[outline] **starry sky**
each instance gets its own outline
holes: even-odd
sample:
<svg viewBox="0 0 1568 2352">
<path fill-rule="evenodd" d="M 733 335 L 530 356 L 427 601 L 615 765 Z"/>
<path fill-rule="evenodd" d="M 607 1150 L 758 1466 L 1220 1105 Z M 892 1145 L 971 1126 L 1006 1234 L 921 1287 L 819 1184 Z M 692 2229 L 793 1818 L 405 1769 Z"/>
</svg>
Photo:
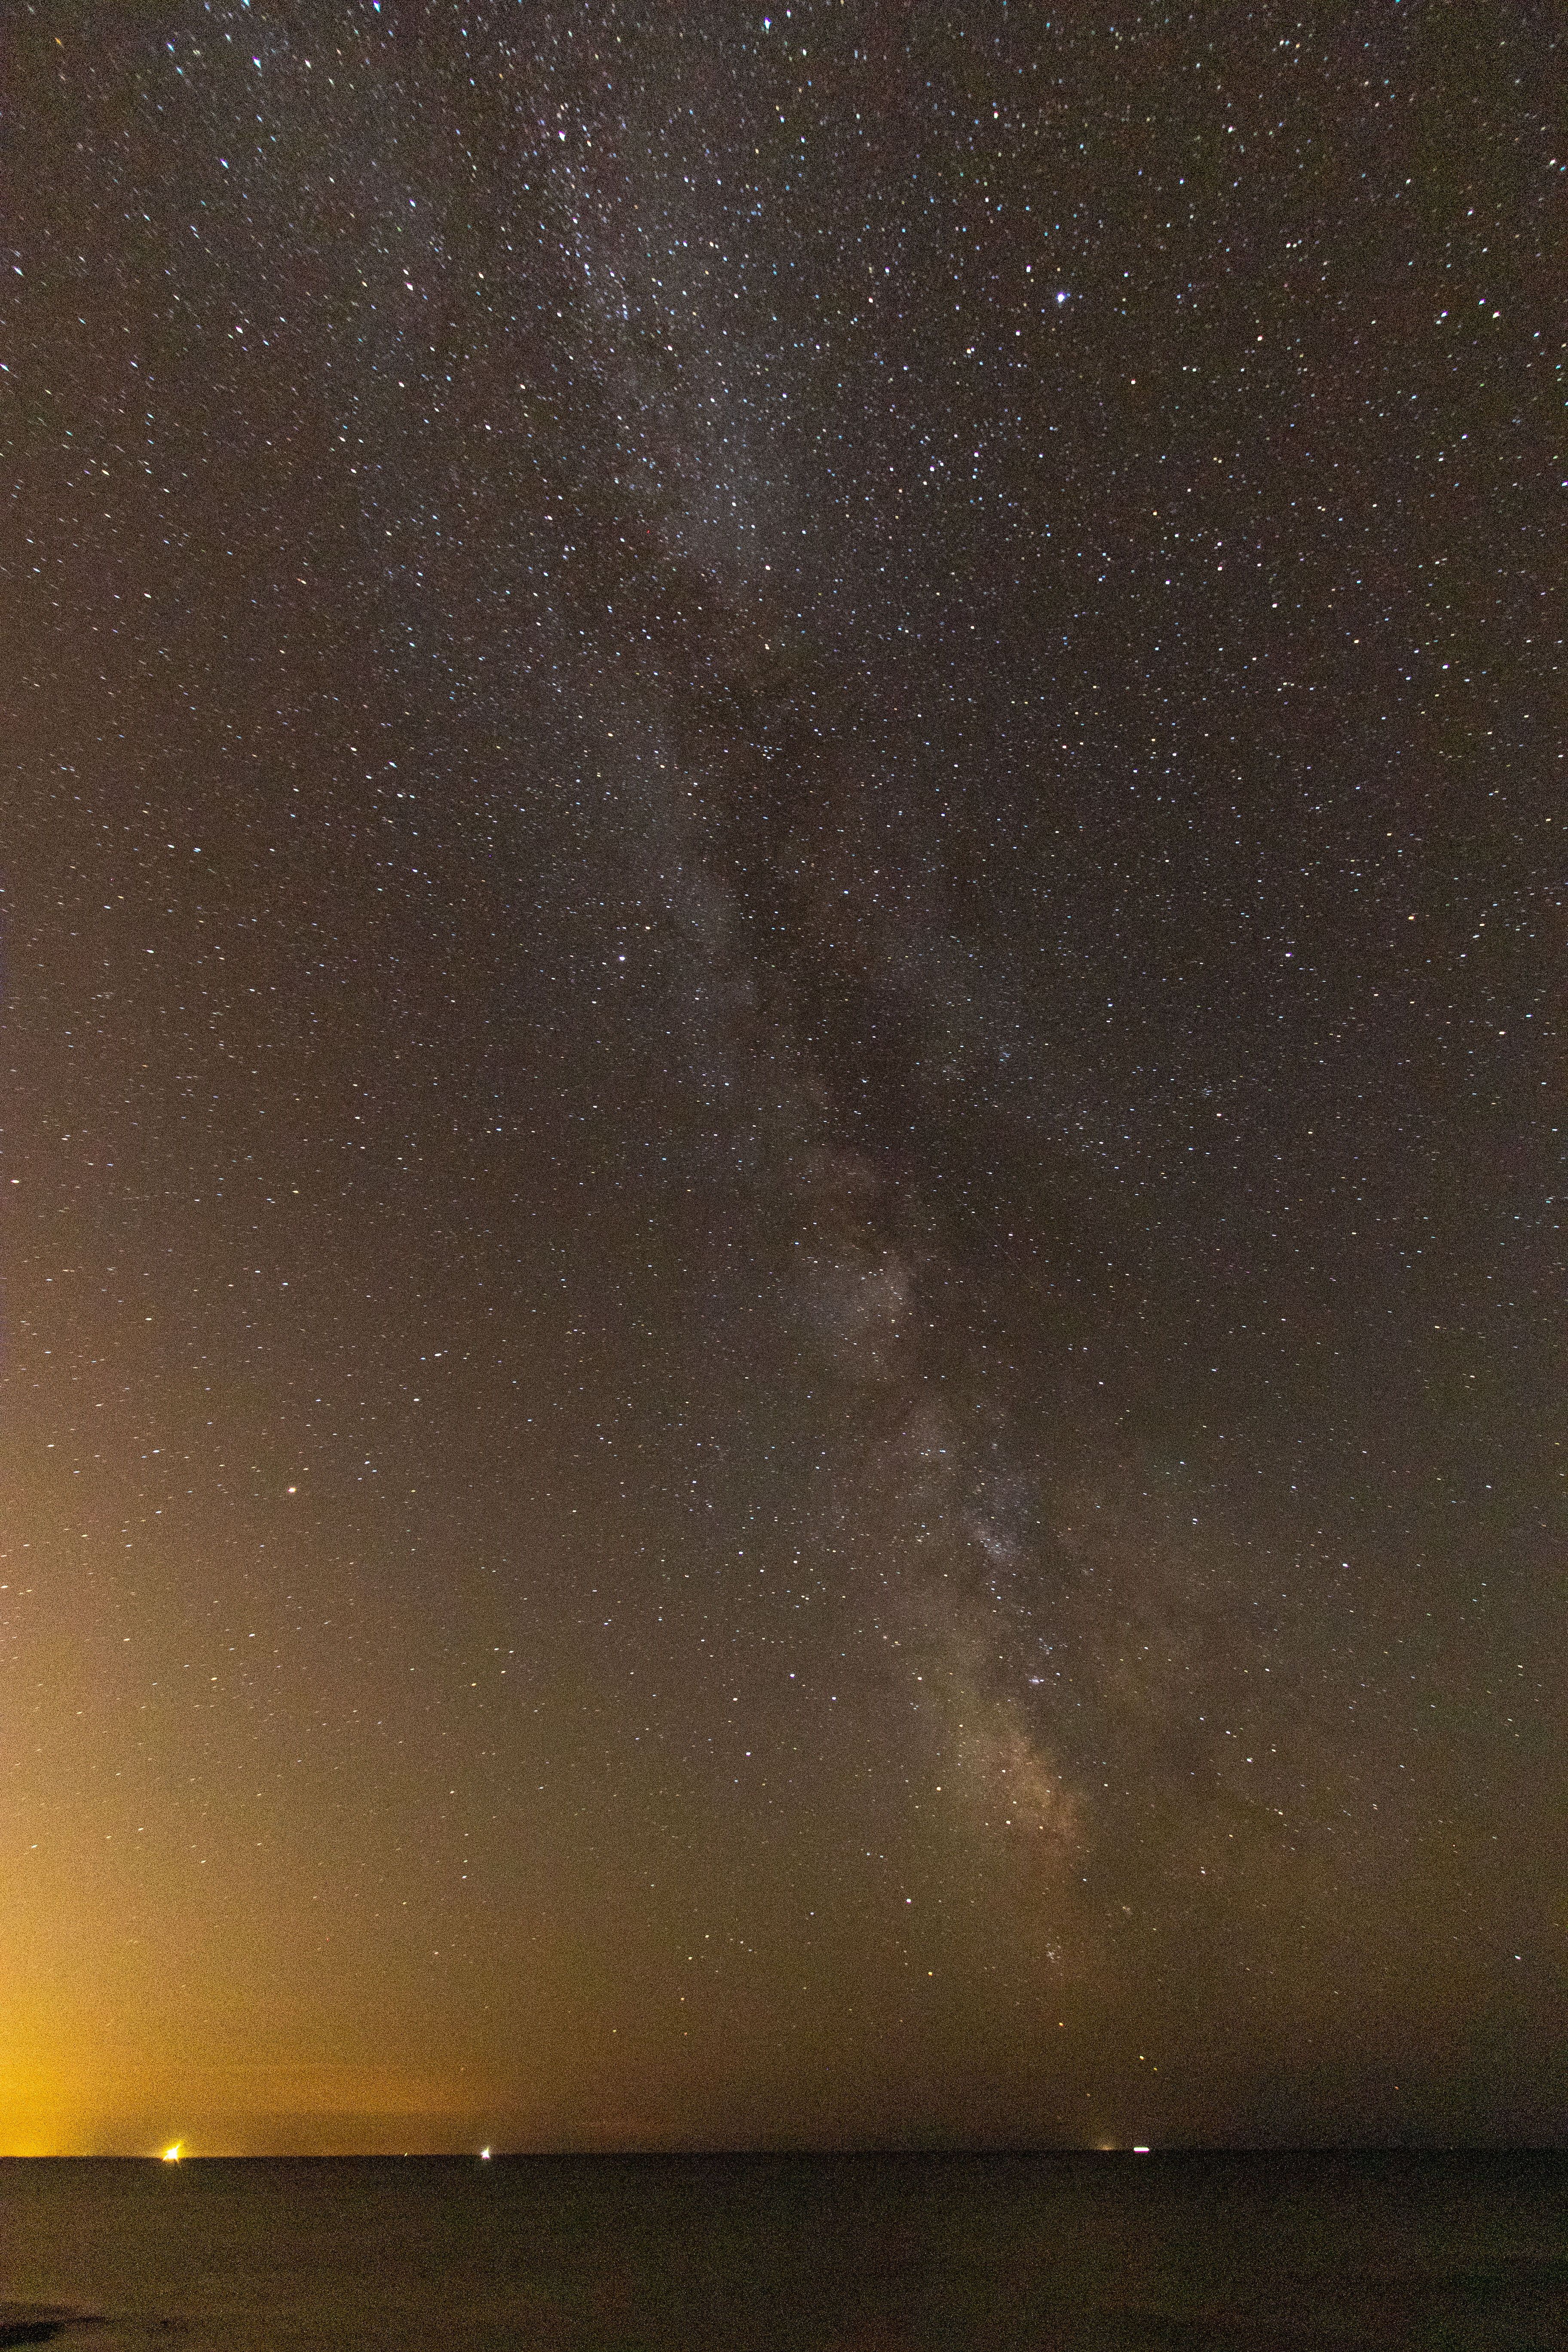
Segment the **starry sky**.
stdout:
<svg viewBox="0 0 1568 2352">
<path fill-rule="evenodd" d="M 7 2150 L 425 2148 L 1553 2139 L 1565 2115 L 1561 1179 L 1563 29 L 1547 7 L 1134 8 L 753 0 L 33 2 L 5 12 L 5 419 L 0 1644 L 0 2140 Z"/>
</svg>

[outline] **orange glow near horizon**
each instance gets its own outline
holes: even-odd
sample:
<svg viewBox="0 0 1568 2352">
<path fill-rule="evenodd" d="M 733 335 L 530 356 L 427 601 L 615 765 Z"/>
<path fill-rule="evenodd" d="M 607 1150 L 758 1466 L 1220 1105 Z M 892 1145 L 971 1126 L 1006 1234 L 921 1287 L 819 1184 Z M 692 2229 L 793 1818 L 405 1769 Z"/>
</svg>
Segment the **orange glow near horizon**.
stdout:
<svg viewBox="0 0 1568 2352">
<path fill-rule="evenodd" d="M 193 2063 L 178 2070 L 145 2065 L 103 2066 L 90 2079 L 38 2064 L 15 2065 L 0 2080 L 0 2158 L 58 2158 L 99 2155 L 144 2155 L 170 2164 L 181 2162 L 194 2147 L 207 2155 L 375 2152 L 380 2149 L 471 2147 L 485 2120 L 471 2092 L 457 2080 L 408 2069 L 350 2061 L 248 2065 Z M 168 2130 L 176 2115 L 186 2126 L 176 2138 Z"/>
</svg>

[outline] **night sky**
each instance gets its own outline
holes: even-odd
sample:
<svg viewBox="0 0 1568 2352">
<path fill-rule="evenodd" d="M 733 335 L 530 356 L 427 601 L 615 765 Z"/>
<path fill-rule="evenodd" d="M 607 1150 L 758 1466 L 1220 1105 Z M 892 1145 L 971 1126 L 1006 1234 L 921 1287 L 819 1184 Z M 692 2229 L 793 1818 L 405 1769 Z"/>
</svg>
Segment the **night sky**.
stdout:
<svg viewBox="0 0 1568 2352">
<path fill-rule="evenodd" d="M 1149 7 L 581 0 L 581 5 L 18 0 L 5 10 L 5 436 L 0 1459 L 0 2146 L 16 2151 L 1236 2142 L 1559 2138 L 1568 2107 L 1562 1485 L 1563 412 L 1566 35 L 1548 6 Z"/>
</svg>

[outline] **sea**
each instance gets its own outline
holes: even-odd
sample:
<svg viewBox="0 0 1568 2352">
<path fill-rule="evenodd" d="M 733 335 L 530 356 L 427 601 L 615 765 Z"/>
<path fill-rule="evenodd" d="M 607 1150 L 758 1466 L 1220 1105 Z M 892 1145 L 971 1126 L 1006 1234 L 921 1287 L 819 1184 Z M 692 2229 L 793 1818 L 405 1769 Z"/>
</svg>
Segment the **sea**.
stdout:
<svg viewBox="0 0 1568 2352">
<path fill-rule="evenodd" d="M 52 2344 L 74 2352 L 479 2352 L 504 2347 L 547 2352 L 1564 2352 L 1568 2345 L 1568 2153 L 1152 2154 L 201 2159 L 10 2159 L 0 2162 L 0 2345 Z"/>
</svg>

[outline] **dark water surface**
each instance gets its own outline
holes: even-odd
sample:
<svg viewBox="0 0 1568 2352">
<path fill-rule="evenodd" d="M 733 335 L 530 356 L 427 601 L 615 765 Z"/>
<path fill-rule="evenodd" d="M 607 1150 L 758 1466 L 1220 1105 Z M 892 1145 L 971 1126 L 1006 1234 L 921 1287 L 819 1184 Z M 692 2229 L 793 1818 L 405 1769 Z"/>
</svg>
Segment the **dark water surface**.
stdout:
<svg viewBox="0 0 1568 2352">
<path fill-rule="evenodd" d="M 629 2158 L 212 2160 L 12 2160 L 0 2162 L 0 2342 L 194 2352 L 370 2352 L 370 2347 L 648 2347 L 648 2352 L 894 2352 L 969 2347 L 1016 2352 L 1321 2352 L 1322 2347 L 1404 2347 L 1425 2352 L 1564 2352 L 1568 2345 L 1568 2155 L 1381 2155 Z"/>
</svg>

